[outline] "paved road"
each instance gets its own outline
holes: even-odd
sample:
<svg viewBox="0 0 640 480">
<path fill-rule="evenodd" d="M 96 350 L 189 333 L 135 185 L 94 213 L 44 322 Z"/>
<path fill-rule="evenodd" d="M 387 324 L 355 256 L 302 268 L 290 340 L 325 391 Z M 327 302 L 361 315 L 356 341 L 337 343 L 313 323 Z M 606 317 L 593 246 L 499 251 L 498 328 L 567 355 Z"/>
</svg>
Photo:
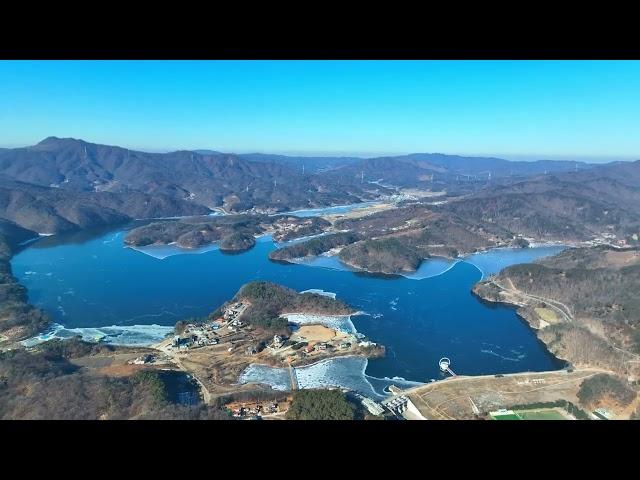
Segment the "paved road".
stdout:
<svg viewBox="0 0 640 480">
<path fill-rule="evenodd" d="M 512 281 L 508 278 L 511 288 L 506 288 L 495 281 L 495 278 L 489 281 L 499 288 L 504 291 L 510 291 L 522 296 L 543 302 L 556 311 L 560 313 L 567 322 L 572 322 L 573 320 L 569 307 L 559 301 L 525 293 L 515 287 Z M 633 358 L 632 362 L 636 363 L 640 361 L 640 355 L 634 353 L 616 346 L 608 342 L 609 345 L 614 349 Z M 566 311 L 563 310 L 557 306 L 561 305 Z"/>
<path fill-rule="evenodd" d="M 502 290 L 506 291 L 510 291 L 515 293 L 521 296 L 543 302 L 554 309 L 555 311 L 559 312 L 564 319 L 568 322 L 572 322 L 571 310 L 566 305 L 559 301 L 546 298 L 530 294 L 525 293 L 515 287 L 510 279 L 508 279 L 510 284 L 511 284 L 511 288 L 506 288 L 498 283 L 495 279 L 489 281 Z M 565 310 L 561 309 L 558 305 L 561 305 Z"/>
</svg>

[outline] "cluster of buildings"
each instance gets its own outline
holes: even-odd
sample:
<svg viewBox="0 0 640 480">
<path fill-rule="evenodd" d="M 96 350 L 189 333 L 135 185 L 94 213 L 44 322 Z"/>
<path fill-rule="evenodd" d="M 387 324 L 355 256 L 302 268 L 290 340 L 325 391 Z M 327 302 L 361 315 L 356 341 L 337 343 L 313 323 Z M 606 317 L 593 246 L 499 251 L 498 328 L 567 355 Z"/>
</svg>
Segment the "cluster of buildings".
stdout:
<svg viewBox="0 0 640 480">
<path fill-rule="evenodd" d="M 221 327 L 215 323 L 213 324 L 204 324 L 200 325 L 192 324 L 187 325 L 182 335 L 178 335 L 174 336 L 171 347 L 180 350 L 184 350 L 211 345 L 215 345 L 219 343 L 219 339 L 215 331 Z"/>
<path fill-rule="evenodd" d="M 262 404 L 258 403 L 257 404 L 241 405 L 230 408 L 231 412 L 234 417 L 257 417 L 269 414 L 278 413 L 279 411 L 279 405 L 276 401 Z"/>
<path fill-rule="evenodd" d="M 229 323 L 238 322 L 237 318 L 244 312 L 248 305 L 241 302 L 238 302 L 226 308 L 223 313 L 223 320 L 227 320 Z"/>
<path fill-rule="evenodd" d="M 153 355 L 149 354 L 145 354 L 140 356 L 129 362 L 128 361 L 129 364 L 140 365 L 155 363 L 154 362 L 157 358 Z"/>
<path fill-rule="evenodd" d="M 277 334 L 273 337 L 272 347 L 276 349 L 282 348 L 284 345 L 284 343 L 285 339 L 281 336 Z"/>
<path fill-rule="evenodd" d="M 619 239 L 615 234 L 608 232 L 602 232 L 597 236 L 596 236 L 591 240 L 585 243 L 592 246 L 605 245 L 618 248 L 623 248 L 632 246 L 634 242 L 638 242 L 638 234 L 631 235 L 630 240 L 631 244 L 625 239 Z M 614 228 L 613 224 L 606 227 L 612 229 Z"/>
<path fill-rule="evenodd" d="M 393 413 L 400 416 L 406 411 L 409 405 L 409 400 L 407 396 L 402 395 L 389 400 L 383 404 Z"/>
<path fill-rule="evenodd" d="M 273 341 L 268 345 L 273 354 L 285 354 L 289 357 L 295 357 L 302 358 L 323 353 L 335 349 L 346 350 L 351 348 L 355 345 L 362 347 L 375 347 L 377 344 L 366 339 L 364 335 L 357 333 L 346 336 L 342 336 L 331 341 L 315 341 L 311 340 L 307 341 L 304 337 L 299 337 L 293 336 L 290 342 L 286 342 L 287 339 L 279 335 L 274 335 Z M 287 345 L 286 349 L 282 350 Z"/>
<path fill-rule="evenodd" d="M 230 333 L 238 330 L 246 325 L 238 318 L 249 305 L 239 302 L 226 308 L 222 316 L 211 323 L 199 324 L 191 323 L 187 324 L 182 334 L 174 336 L 172 343 L 169 348 L 180 350 L 186 350 L 193 348 L 216 345 L 220 343 L 220 337 L 217 332 L 225 325 Z"/>
</svg>

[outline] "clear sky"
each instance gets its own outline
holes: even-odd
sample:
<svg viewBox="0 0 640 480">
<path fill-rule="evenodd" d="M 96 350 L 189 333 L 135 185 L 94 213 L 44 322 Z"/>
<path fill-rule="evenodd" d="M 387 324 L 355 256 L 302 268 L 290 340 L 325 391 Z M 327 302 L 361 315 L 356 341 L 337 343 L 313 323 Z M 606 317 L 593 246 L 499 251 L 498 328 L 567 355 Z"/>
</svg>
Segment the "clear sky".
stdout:
<svg viewBox="0 0 640 480">
<path fill-rule="evenodd" d="M 155 151 L 204 148 L 230 152 L 369 155 L 418 152 L 499 155 L 507 158 L 640 159 L 640 61 L 211 61 L 0 61 L 0 147 L 31 145 L 48 136 L 72 137 L 94 142 Z"/>
</svg>

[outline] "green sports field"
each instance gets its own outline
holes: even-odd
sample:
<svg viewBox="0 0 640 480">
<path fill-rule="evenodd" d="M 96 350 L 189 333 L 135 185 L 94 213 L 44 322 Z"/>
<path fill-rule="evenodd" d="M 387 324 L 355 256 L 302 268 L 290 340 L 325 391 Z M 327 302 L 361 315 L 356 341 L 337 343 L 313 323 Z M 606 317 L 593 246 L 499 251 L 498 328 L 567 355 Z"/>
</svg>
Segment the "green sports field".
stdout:
<svg viewBox="0 0 640 480">
<path fill-rule="evenodd" d="M 521 420 L 521 418 L 516 414 L 503 414 L 501 415 L 492 415 L 493 420 Z"/>
<path fill-rule="evenodd" d="M 556 410 L 552 409 L 538 409 L 540 410 L 535 410 L 517 411 L 516 413 L 521 419 L 526 420 L 566 420 L 568 419 Z"/>
<path fill-rule="evenodd" d="M 495 420 L 568 420 L 561 413 L 554 409 L 548 408 L 544 409 L 521 410 L 515 411 L 493 412 L 491 413 L 491 417 Z"/>
</svg>

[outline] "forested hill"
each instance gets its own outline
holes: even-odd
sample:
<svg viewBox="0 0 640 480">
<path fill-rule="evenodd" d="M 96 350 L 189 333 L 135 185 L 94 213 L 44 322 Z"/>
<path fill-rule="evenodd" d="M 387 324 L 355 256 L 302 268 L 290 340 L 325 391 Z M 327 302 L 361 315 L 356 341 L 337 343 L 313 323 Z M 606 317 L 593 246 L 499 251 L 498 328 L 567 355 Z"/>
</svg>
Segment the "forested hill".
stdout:
<svg viewBox="0 0 640 480">
<path fill-rule="evenodd" d="M 173 197 L 167 194 L 148 194 L 136 191 L 112 192 L 98 192 L 76 191 L 40 186 L 12 180 L 0 175 L 0 219 L 8 220 L 28 229 L 42 233 L 56 233 L 83 228 L 121 223 L 134 219 L 207 214 L 211 211 L 204 206 Z"/>
<path fill-rule="evenodd" d="M 486 300 L 520 304 L 519 312 L 534 328 L 538 328 L 538 335 L 556 355 L 577 364 L 605 367 L 626 374 L 638 373 L 637 356 L 640 352 L 640 299 L 637 294 L 640 289 L 640 250 L 636 248 L 619 249 L 603 246 L 594 248 L 580 248 L 568 249 L 555 256 L 539 260 L 535 263 L 515 265 L 506 268 L 496 275 L 481 282 L 474 287 L 474 292 Z"/>
<path fill-rule="evenodd" d="M 360 159 L 332 169 L 326 172 L 325 176 L 336 179 L 340 178 L 344 181 L 365 181 L 404 187 L 438 188 L 453 192 L 463 191 L 472 192 L 489 185 L 491 180 L 498 180 L 502 182 L 545 173 L 573 171 L 577 168 L 581 170 L 589 170 L 594 166 L 583 162 L 542 160 L 536 161 L 509 161 L 504 159 L 489 157 L 469 157 L 436 153 L 417 153 L 408 155 Z"/>
<path fill-rule="evenodd" d="M 640 161 L 632 162 L 622 162 L 594 167 L 588 170 L 542 175 L 505 185 L 497 185 L 483 189 L 472 196 L 451 202 L 442 209 L 460 216 L 471 223 L 499 225 L 510 231 L 541 239 L 587 240 L 605 235 L 613 235 L 613 239 L 633 245 L 638 243 L 640 232 Z"/>
<path fill-rule="evenodd" d="M 130 150 L 115 146 L 101 145 L 70 138 L 50 137 L 31 147 L 0 150 L 0 174 L 13 180 L 66 191 L 124 193 L 133 191 L 145 194 L 162 195 L 210 208 L 222 207 L 230 211 L 245 211 L 253 208 L 276 211 L 350 203 L 372 198 L 380 193 L 380 187 L 355 183 L 336 188 L 327 180 L 311 174 L 303 174 L 300 169 L 272 162 L 251 162 L 236 155 L 213 152 L 199 153 L 191 151 L 179 151 L 167 153 L 152 153 Z"/>
<path fill-rule="evenodd" d="M 355 313 L 353 309 L 340 300 L 310 292 L 299 293 L 289 288 L 269 282 L 261 281 L 254 281 L 244 285 L 229 303 L 234 303 L 239 301 L 248 302 L 250 305 L 243 315 L 243 319 L 249 323 L 267 330 L 278 332 L 286 330 L 288 322 L 285 318 L 279 316 L 284 313 L 301 313 L 327 315 L 349 315 Z"/>
</svg>

